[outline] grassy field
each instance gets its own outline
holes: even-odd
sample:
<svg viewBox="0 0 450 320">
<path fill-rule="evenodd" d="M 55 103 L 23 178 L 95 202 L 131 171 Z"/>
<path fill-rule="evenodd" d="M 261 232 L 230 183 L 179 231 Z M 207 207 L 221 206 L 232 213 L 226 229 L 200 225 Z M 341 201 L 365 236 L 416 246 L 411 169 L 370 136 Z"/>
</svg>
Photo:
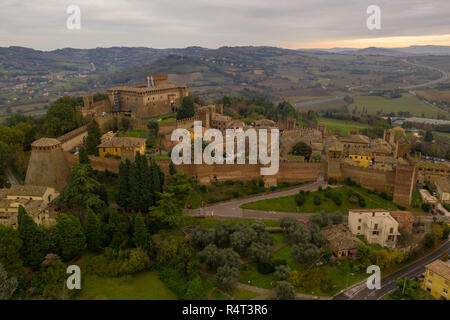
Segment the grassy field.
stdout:
<svg viewBox="0 0 450 320">
<path fill-rule="evenodd" d="M 287 212 L 297 212 L 312 213 L 322 211 L 327 213 L 340 212 L 347 215 L 349 209 L 354 209 L 361 208 L 358 203 L 350 203 L 348 193 L 353 192 L 357 193 L 365 200 L 366 208 L 395 209 L 399 208 L 391 201 L 381 198 L 379 195 L 372 193 L 365 189 L 358 187 L 342 186 L 331 191 L 338 195 L 342 201 L 342 205 L 338 205 L 330 199 L 325 197 L 324 192 L 317 191 L 309 193 L 303 205 L 298 207 L 295 201 L 295 195 L 258 201 L 245 204 L 241 207 L 245 209 Z M 321 205 L 314 205 L 314 196 L 318 195 L 322 200 Z"/>
<path fill-rule="evenodd" d="M 202 204 L 205 205 L 228 200 L 252 195 L 265 193 L 292 187 L 299 184 L 280 183 L 277 187 L 271 188 L 265 188 L 263 181 L 223 181 L 219 182 L 215 182 L 210 185 L 206 186 L 195 185 L 195 188 L 191 196 L 190 202 L 193 208 L 199 208 Z"/>
<path fill-rule="evenodd" d="M 358 130 L 358 131 L 366 128 L 370 128 L 370 126 L 366 125 L 356 122 L 340 120 L 332 119 L 321 118 L 320 117 L 319 122 L 320 123 L 326 124 L 327 128 L 327 132 L 329 132 L 339 136 L 346 136 L 350 130 Z"/>
<path fill-rule="evenodd" d="M 81 292 L 76 297 L 76 299 L 83 300 L 174 300 L 178 298 L 172 293 L 158 277 L 156 271 L 147 271 L 131 276 L 112 278 L 108 278 L 91 275 L 86 275 L 83 279 Z"/>
<path fill-rule="evenodd" d="M 318 267 L 309 265 L 301 265 L 296 263 L 293 259 L 291 253 L 291 245 L 287 245 L 274 252 L 273 258 L 274 260 L 278 259 L 285 260 L 287 265 L 293 270 L 296 270 L 302 273 L 311 269 L 312 268 L 319 268 L 334 285 L 333 289 L 329 292 L 323 292 L 318 288 L 314 288 L 310 291 L 304 290 L 299 290 L 301 293 L 325 296 L 331 296 L 337 293 L 346 287 L 365 279 L 368 275 L 363 273 L 359 274 L 355 274 L 351 272 L 349 263 L 347 261 L 343 261 L 337 266 L 330 266 L 326 265 Z M 239 278 L 239 282 L 247 284 L 249 283 L 254 286 L 267 289 L 274 289 L 274 285 L 276 284 L 276 279 L 273 273 L 264 275 L 258 272 L 256 264 L 249 263 L 241 266 Z"/>
<path fill-rule="evenodd" d="M 396 114 L 399 112 L 410 112 L 411 116 L 415 116 L 420 117 L 424 116 L 428 118 L 436 118 L 438 113 L 442 113 L 441 111 L 423 102 L 413 95 L 408 93 L 404 93 L 401 98 L 392 99 L 376 96 L 354 96 L 354 103 L 349 106 L 349 111 L 352 112 L 356 106 L 359 113 L 363 108 L 367 109 L 368 114 L 376 115 L 378 111 L 385 113 L 395 112 Z"/>
</svg>

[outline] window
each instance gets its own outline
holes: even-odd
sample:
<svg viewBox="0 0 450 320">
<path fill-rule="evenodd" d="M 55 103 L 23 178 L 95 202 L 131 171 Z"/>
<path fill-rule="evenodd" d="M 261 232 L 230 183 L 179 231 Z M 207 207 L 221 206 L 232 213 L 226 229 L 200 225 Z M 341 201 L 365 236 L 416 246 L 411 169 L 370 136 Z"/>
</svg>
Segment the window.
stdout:
<svg viewBox="0 0 450 320">
<path fill-rule="evenodd" d="M 446 286 L 449 286 L 449 281 L 445 280 L 444 283 Z"/>
<path fill-rule="evenodd" d="M 447 289 L 444 288 L 443 290 L 443 294 L 446 295 L 447 295 L 448 292 Z"/>
<path fill-rule="evenodd" d="M 432 281 L 431 280 L 427 280 L 429 281 L 427 282 L 430 287 L 432 285 Z"/>
<path fill-rule="evenodd" d="M 393 230 L 395 229 L 391 228 L 390 229 L 390 233 L 393 233 Z"/>
<path fill-rule="evenodd" d="M 361 230 L 361 226 L 358 226 L 358 230 Z"/>
<path fill-rule="evenodd" d="M 373 231 L 372 235 L 373 234 L 374 235 L 378 235 L 379 233 L 379 231 Z"/>
<path fill-rule="evenodd" d="M 434 273 L 430 271 L 429 272 L 429 276 L 432 277 L 434 276 Z"/>
<path fill-rule="evenodd" d="M 375 230 L 379 229 L 378 228 L 378 224 L 375 224 L 374 227 Z"/>
<path fill-rule="evenodd" d="M 362 219 L 358 219 L 358 222 L 361 223 Z"/>
</svg>

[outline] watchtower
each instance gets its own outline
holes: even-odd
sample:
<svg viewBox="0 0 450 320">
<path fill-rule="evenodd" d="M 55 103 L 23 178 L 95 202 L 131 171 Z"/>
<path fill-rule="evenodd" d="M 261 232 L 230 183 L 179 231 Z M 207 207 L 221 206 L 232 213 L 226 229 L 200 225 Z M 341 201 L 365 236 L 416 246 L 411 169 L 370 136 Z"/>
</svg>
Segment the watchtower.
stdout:
<svg viewBox="0 0 450 320">
<path fill-rule="evenodd" d="M 70 169 L 63 151 L 61 143 L 59 140 L 51 138 L 42 138 L 33 142 L 31 146 L 32 150 L 25 181 L 25 185 L 46 186 L 59 190 L 66 186 L 70 180 Z"/>
</svg>

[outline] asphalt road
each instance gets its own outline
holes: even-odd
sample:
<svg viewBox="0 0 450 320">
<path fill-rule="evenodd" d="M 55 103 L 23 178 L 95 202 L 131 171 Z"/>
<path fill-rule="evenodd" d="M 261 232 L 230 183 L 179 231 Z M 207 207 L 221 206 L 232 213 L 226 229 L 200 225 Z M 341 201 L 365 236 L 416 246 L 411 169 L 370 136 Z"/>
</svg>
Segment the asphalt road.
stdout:
<svg viewBox="0 0 450 320">
<path fill-rule="evenodd" d="M 334 297 L 335 300 L 376 300 L 393 291 L 397 288 L 396 282 L 398 278 L 404 279 L 405 277 L 410 279 L 422 274 L 425 270 L 425 265 L 426 265 L 437 259 L 445 252 L 450 254 L 450 241 L 447 241 L 446 244 L 441 247 L 437 250 L 430 254 L 394 273 L 382 278 L 381 281 L 381 288 L 377 290 L 369 290 L 367 287 L 365 282 L 353 288 L 351 288 Z"/>
<path fill-rule="evenodd" d="M 244 210 L 240 208 L 243 204 L 256 201 L 287 196 L 296 194 L 301 190 L 307 190 L 312 191 L 317 190 L 319 186 L 326 187 L 326 182 L 322 181 L 316 181 L 316 182 L 284 190 L 277 191 L 260 195 L 257 195 L 245 198 L 231 200 L 217 203 L 193 210 L 184 210 L 185 214 L 193 216 L 204 216 L 217 217 L 238 218 L 265 219 L 273 220 L 271 219 L 279 219 L 284 216 L 290 216 L 301 219 L 302 217 L 307 219 L 307 216 L 302 216 L 302 214 L 296 213 L 290 213 L 270 211 Z"/>
</svg>

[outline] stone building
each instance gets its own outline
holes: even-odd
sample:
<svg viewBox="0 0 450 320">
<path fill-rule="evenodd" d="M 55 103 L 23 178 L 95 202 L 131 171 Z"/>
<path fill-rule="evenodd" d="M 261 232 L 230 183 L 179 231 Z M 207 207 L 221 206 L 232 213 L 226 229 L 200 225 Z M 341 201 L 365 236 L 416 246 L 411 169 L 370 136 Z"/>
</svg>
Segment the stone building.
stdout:
<svg viewBox="0 0 450 320">
<path fill-rule="evenodd" d="M 374 244 L 378 244 L 383 247 L 395 248 L 398 235 L 399 235 L 398 228 L 399 224 L 390 214 L 389 210 L 377 209 L 357 209 L 349 211 L 348 222 L 349 227 L 352 233 L 356 235 L 363 235 L 368 243 Z"/>
<path fill-rule="evenodd" d="M 390 213 L 393 218 L 399 223 L 399 227 L 397 227 L 401 230 L 404 230 L 410 233 L 412 233 L 413 227 L 413 225 L 415 221 L 414 216 L 410 213 L 412 212 L 404 211 L 391 211 Z"/>
<path fill-rule="evenodd" d="M 189 91 L 187 85 L 178 85 L 168 83 L 168 75 L 152 75 L 146 77 L 146 84 L 141 86 L 120 86 L 108 89 L 107 92 L 113 112 L 121 112 L 130 111 L 135 113 L 137 118 L 147 118 L 174 112 L 180 107 L 184 97 L 188 96 Z"/>
<path fill-rule="evenodd" d="M 56 199 L 59 195 L 59 193 L 55 191 L 55 189 L 43 186 L 13 186 L 8 189 L 0 189 L 0 224 L 17 227 L 17 217 L 19 206 L 23 206 L 29 214 L 38 225 L 42 224 L 47 225 L 51 223 L 51 220 L 48 207 L 49 203 Z"/>
<path fill-rule="evenodd" d="M 31 144 L 31 149 L 32 149 L 25 180 L 25 185 L 42 186 L 47 186 L 59 190 L 67 185 L 70 180 L 70 172 L 71 172 L 60 141 L 52 138 L 42 138 L 35 141 Z"/>
<path fill-rule="evenodd" d="M 348 257 L 352 257 L 357 255 L 357 246 L 363 242 L 353 235 L 346 227 L 341 224 L 330 227 L 322 228 L 322 232 L 326 238 L 329 245 L 333 253 L 337 258 L 342 259 Z"/>
</svg>

